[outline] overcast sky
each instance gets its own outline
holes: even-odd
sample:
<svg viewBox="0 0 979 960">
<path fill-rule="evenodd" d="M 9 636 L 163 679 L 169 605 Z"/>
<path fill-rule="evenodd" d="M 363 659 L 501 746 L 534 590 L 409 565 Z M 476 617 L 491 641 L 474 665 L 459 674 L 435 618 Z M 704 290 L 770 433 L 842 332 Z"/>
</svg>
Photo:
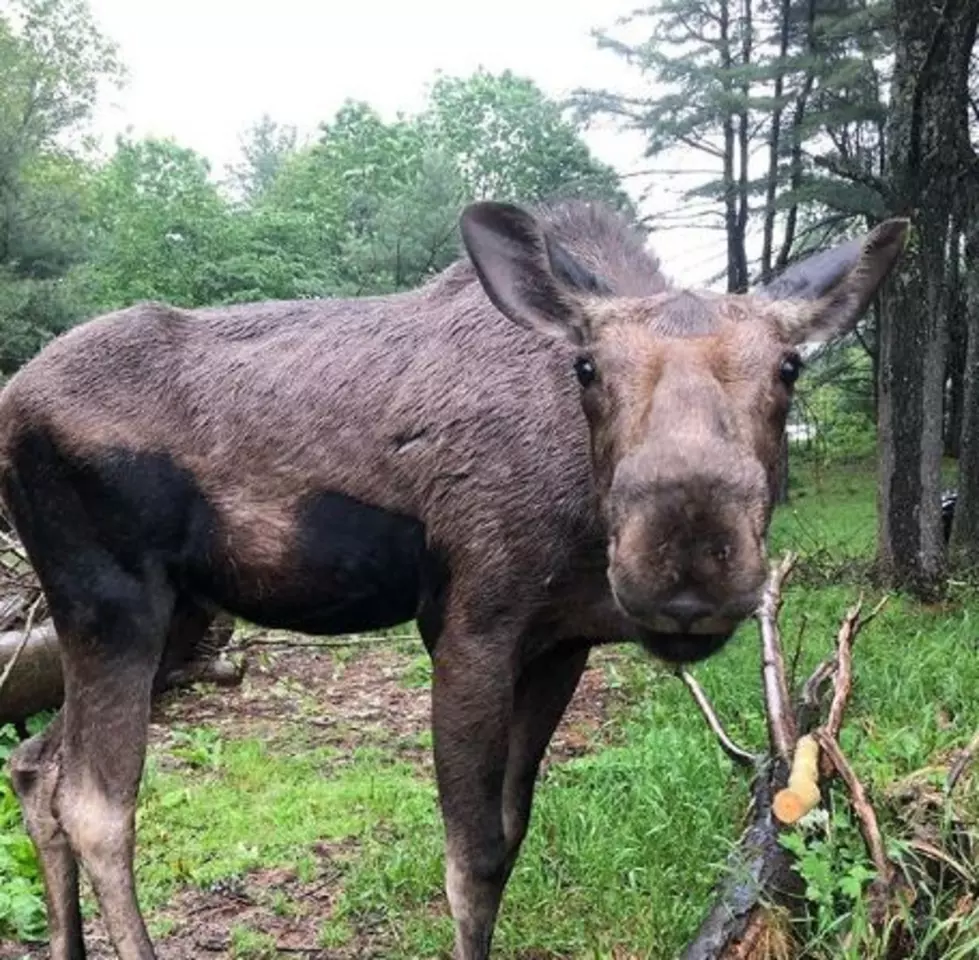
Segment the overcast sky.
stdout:
<svg viewBox="0 0 979 960">
<path fill-rule="evenodd" d="M 533 79 L 546 93 L 559 98 L 578 86 L 641 89 L 644 78 L 614 55 L 598 50 L 589 30 L 608 25 L 636 7 L 636 0 L 497 0 L 473 4 L 440 0 L 123 0 L 89 0 L 101 28 L 118 43 L 129 72 L 128 85 L 101 104 L 96 125 L 109 147 L 115 134 L 129 129 L 135 135 L 169 136 L 209 157 L 217 174 L 236 157 L 241 133 L 264 113 L 307 134 L 332 115 L 348 96 L 368 101 L 385 115 L 419 109 L 436 70 L 463 76 L 482 66 L 496 73 L 507 68 Z M 668 272 L 683 284 L 701 282 L 724 267 L 724 245 L 720 233 L 696 230 L 673 230 L 653 240 Z M 586 137 L 596 154 L 625 174 L 647 167 L 638 136 L 610 130 L 590 131 Z M 667 209 L 674 203 L 668 177 L 645 210 Z M 625 184 L 635 196 L 643 181 L 629 178 Z"/>
</svg>

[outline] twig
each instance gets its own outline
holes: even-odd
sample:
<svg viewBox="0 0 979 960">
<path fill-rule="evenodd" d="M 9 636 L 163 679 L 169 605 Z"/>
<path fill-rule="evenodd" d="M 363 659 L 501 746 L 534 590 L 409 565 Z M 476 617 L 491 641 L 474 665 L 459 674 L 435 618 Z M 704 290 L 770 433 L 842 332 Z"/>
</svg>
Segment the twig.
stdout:
<svg viewBox="0 0 979 960">
<path fill-rule="evenodd" d="M 284 648 L 319 648 L 326 649 L 359 646 L 368 646 L 389 644 L 406 641 L 413 641 L 418 638 L 412 634 L 396 634 L 377 637 L 350 637 L 332 640 L 307 640 L 260 638 L 245 638 L 227 648 L 230 653 L 258 646 Z"/>
<path fill-rule="evenodd" d="M 795 719 L 792 713 L 779 632 L 778 619 L 782 603 L 781 593 L 783 584 L 795 565 L 796 557 L 793 553 L 787 553 L 779 565 L 773 565 L 757 615 L 762 639 L 763 681 L 768 725 L 771 744 L 778 757 L 788 764 L 791 760 L 792 752 L 797 738 Z"/>
<path fill-rule="evenodd" d="M 885 852 L 875 812 L 866 795 L 865 789 L 835 740 L 827 732 L 824 727 L 814 732 L 813 736 L 817 739 L 823 755 L 828 758 L 845 783 L 850 794 L 852 807 L 860 822 L 861 833 L 869 854 L 881 880 L 889 885 L 894 875 L 894 868 Z"/>
<path fill-rule="evenodd" d="M 854 642 L 861 629 L 878 615 L 887 601 L 886 595 L 869 614 L 861 619 L 862 595 L 845 616 L 837 636 L 836 671 L 833 697 L 827 719 L 823 727 L 827 735 L 833 739 L 837 739 L 842 728 L 844 713 L 851 694 L 852 686 L 852 651 Z"/>
<path fill-rule="evenodd" d="M 800 618 L 799 630 L 797 634 L 791 665 L 789 669 L 789 675 L 788 684 L 790 689 L 794 689 L 798 668 L 799 662 L 801 658 L 803 637 L 808 624 L 808 616 L 804 611 Z"/>
<path fill-rule="evenodd" d="M 755 767 L 757 763 L 757 758 L 734 742 L 724 728 L 711 702 L 697 680 L 685 669 L 681 668 L 677 674 L 689 690 L 724 752 L 737 764 L 748 767 Z"/>
<path fill-rule="evenodd" d="M 973 738 L 964 750 L 961 752 L 949 771 L 946 782 L 946 792 L 950 794 L 955 788 L 957 784 L 979 750 L 979 731 L 977 731 Z"/>
<path fill-rule="evenodd" d="M 822 688 L 834 675 L 837 669 L 836 658 L 834 657 L 820 663 L 805 683 L 801 695 L 801 705 L 806 709 L 818 713 L 822 694 Z"/>
<path fill-rule="evenodd" d="M 1 692 L 12 673 L 14 668 L 32 633 L 35 616 L 43 598 L 40 595 L 34 602 L 29 611 L 21 640 L 6 665 L 0 680 L 0 692 Z"/>
</svg>

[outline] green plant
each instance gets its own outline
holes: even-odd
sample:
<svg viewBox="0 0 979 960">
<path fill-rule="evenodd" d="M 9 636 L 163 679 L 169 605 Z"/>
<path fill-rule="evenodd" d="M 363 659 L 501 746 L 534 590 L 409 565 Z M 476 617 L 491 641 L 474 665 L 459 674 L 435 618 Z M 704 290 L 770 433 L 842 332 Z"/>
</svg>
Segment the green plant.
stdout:
<svg viewBox="0 0 979 960">
<path fill-rule="evenodd" d="M 41 875 L 32 844 L 23 827 L 20 805 L 6 771 L 10 754 L 17 743 L 16 733 L 11 725 L 0 727 L 0 765 L 5 770 L 0 779 L 0 939 L 37 940 L 43 938 L 46 924 Z"/>
</svg>

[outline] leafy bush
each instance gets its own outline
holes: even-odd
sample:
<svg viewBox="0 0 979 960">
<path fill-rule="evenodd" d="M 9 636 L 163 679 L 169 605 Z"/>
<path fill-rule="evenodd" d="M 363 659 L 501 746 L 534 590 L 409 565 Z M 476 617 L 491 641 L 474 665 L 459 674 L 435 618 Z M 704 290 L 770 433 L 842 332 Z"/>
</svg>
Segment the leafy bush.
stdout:
<svg viewBox="0 0 979 960">
<path fill-rule="evenodd" d="M 19 802 L 15 794 L 6 768 L 9 757 L 18 741 L 12 725 L 0 726 L 0 767 L 5 768 L 0 783 L 0 939 L 36 940 L 44 938 L 46 926 L 42 879 L 32 844 L 24 829 Z"/>
</svg>

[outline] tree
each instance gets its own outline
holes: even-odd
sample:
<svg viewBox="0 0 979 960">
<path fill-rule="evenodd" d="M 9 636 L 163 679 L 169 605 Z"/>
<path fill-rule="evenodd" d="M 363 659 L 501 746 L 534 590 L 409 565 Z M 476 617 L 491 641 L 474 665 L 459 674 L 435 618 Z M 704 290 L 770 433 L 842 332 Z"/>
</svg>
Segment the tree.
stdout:
<svg viewBox="0 0 979 960">
<path fill-rule="evenodd" d="M 881 64 L 890 52 L 890 0 L 662 0 L 622 19 L 619 26 L 639 27 L 644 39 L 626 41 L 609 30 L 595 31 L 599 45 L 641 68 L 659 88 L 647 96 L 624 96 L 608 90 L 578 90 L 574 99 L 583 117 L 606 115 L 647 136 L 647 154 L 674 167 L 645 171 L 650 175 L 678 173 L 693 185 L 682 194 L 683 210 L 659 219 L 658 225 L 695 224 L 724 230 L 727 247 L 726 281 L 729 291 L 745 290 L 755 277 L 765 283 L 816 238 L 821 245 L 841 238 L 841 233 L 866 230 L 866 218 L 883 217 L 887 207 L 879 193 L 884 109 L 880 98 Z M 755 271 L 747 244 L 753 229 L 760 229 L 760 255 Z"/>
<path fill-rule="evenodd" d="M 269 115 L 265 114 L 246 132 L 241 141 L 242 158 L 238 164 L 231 165 L 228 172 L 231 188 L 245 203 L 253 204 L 263 196 L 273 183 L 289 156 L 295 152 L 297 145 L 297 133 L 296 128 L 278 125 Z"/>
<path fill-rule="evenodd" d="M 579 127 L 564 116 L 560 106 L 545 96 L 532 81 L 505 71 L 497 76 L 481 69 L 466 78 L 439 76 L 431 87 L 427 108 L 418 120 L 433 144 L 455 161 L 469 198 L 527 202 L 577 196 L 603 200 L 632 213 L 631 203 L 622 189 L 617 172 L 594 158 L 580 135 Z"/>
<path fill-rule="evenodd" d="M 84 0 L 10 0 L 0 17 L 0 200 L 0 371 L 11 372 L 51 337 L 76 321 L 79 309 L 69 271 L 85 256 L 88 174 L 79 143 L 102 83 L 120 81 L 122 74 L 114 46 L 97 30 Z"/>
<path fill-rule="evenodd" d="M 968 111 L 969 63 L 979 21 L 979 4 L 972 0 L 948 0 L 940 7 L 911 0 L 895 0 L 896 50 L 888 140 L 888 191 L 896 211 L 914 214 L 915 236 L 903 267 L 884 292 L 880 334 L 880 435 L 878 560 L 893 583 L 930 596 L 940 585 L 944 561 L 940 508 L 943 397 L 949 308 L 949 246 L 955 247 L 954 223 L 969 142 Z"/>
<path fill-rule="evenodd" d="M 269 248 L 266 227 L 273 224 L 278 231 L 277 249 L 289 263 L 309 263 L 311 253 L 320 266 L 320 292 L 348 295 L 388 292 L 414 286 L 458 257 L 457 222 L 462 205 L 482 196 L 532 202 L 574 195 L 602 198 L 630 212 L 629 202 L 613 170 L 593 158 L 575 126 L 533 83 L 508 73 L 496 76 L 480 70 L 468 78 L 438 77 L 423 112 L 386 121 L 366 103 L 346 102 L 331 122 L 323 125 L 316 144 L 287 154 L 277 174 L 246 215 L 252 240 Z"/>
<path fill-rule="evenodd" d="M 88 261 L 81 271 L 92 307 L 101 311 L 121 307 L 139 300 L 156 299 L 182 306 L 204 305 L 228 299 L 229 290 L 222 266 L 238 244 L 230 211 L 209 177 L 209 164 L 202 156 L 167 139 L 149 139 L 138 141 L 118 140 L 116 154 L 97 175 L 93 184 L 94 238 Z"/>
<path fill-rule="evenodd" d="M 979 195 L 974 180 L 968 196 L 970 213 L 968 230 L 965 239 L 965 308 L 967 349 L 963 369 L 963 397 L 958 469 L 958 497 L 950 541 L 950 552 L 955 563 L 979 570 Z M 972 176 L 979 180 L 979 166 L 974 150 L 972 156 Z"/>
</svg>

